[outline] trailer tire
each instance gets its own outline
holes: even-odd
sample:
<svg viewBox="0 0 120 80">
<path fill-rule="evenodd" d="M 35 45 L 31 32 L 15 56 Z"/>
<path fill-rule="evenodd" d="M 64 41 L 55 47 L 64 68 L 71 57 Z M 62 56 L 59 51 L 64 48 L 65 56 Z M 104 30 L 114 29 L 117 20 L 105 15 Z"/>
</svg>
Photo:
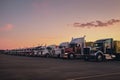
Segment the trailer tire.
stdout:
<svg viewBox="0 0 120 80">
<path fill-rule="evenodd" d="M 101 62 L 105 60 L 104 56 L 101 54 L 97 54 L 96 56 L 96 60 L 97 62 Z"/>
</svg>

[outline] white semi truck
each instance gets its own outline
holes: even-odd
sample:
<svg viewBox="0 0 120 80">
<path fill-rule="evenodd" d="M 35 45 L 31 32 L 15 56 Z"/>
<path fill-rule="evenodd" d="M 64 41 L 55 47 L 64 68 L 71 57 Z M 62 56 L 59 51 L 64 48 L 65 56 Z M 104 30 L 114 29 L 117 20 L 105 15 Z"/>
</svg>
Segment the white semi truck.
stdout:
<svg viewBox="0 0 120 80">
<path fill-rule="evenodd" d="M 59 58 L 61 53 L 61 48 L 60 50 L 59 46 L 55 45 L 50 45 L 48 46 L 47 47 L 47 48 L 49 52 L 49 56 L 51 57 L 55 57 Z"/>
<path fill-rule="evenodd" d="M 58 45 L 60 46 L 56 45 L 51 45 L 47 46 L 48 52 L 49 52 L 49 56 L 52 57 L 60 58 L 61 56 L 62 50 L 69 47 L 69 42 L 63 42 Z"/>
<path fill-rule="evenodd" d="M 46 46 L 42 46 L 38 49 L 37 50 L 35 53 L 37 54 L 37 56 L 45 57 L 49 57 L 49 51 Z"/>
</svg>

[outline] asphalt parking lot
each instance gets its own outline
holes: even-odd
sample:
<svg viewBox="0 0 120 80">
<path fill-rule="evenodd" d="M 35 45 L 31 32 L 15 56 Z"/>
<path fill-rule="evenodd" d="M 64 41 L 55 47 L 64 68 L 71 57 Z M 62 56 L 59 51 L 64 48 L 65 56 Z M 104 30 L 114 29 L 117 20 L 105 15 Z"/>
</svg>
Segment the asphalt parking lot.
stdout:
<svg viewBox="0 0 120 80">
<path fill-rule="evenodd" d="M 54 58 L 50 58 L 32 57 L 19 56 L 15 56 L 0 54 L 0 80 L 120 80 L 120 61 L 115 61 L 97 62 L 86 62 L 82 60 L 79 59 L 75 60 L 58 59 Z"/>
</svg>

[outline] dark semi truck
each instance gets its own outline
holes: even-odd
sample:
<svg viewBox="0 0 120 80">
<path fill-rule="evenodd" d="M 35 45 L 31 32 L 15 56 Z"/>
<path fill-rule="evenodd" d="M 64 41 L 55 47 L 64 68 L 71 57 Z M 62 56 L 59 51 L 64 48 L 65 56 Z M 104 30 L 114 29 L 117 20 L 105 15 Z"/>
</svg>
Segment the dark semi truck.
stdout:
<svg viewBox="0 0 120 80">
<path fill-rule="evenodd" d="M 92 59 L 94 59 L 96 61 L 103 61 L 109 59 L 113 59 L 120 60 L 120 41 L 115 41 L 111 38 L 106 38 L 108 39 L 102 39 L 96 40 L 93 44 L 93 46 L 84 48 L 84 56 L 83 54 L 84 58 L 83 56 L 84 60 L 88 61 Z"/>
</svg>

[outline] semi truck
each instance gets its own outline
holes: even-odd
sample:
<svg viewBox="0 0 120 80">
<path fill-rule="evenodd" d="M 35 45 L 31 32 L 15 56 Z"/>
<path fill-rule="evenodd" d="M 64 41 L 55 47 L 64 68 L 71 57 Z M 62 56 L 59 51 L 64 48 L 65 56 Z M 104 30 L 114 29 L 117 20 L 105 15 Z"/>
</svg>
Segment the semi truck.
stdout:
<svg viewBox="0 0 120 80">
<path fill-rule="evenodd" d="M 93 43 L 93 46 L 84 48 L 84 52 L 83 50 L 84 54 L 83 57 L 84 55 L 84 60 L 88 61 L 89 60 L 93 60 L 101 62 L 102 61 L 110 59 L 115 59 L 120 60 L 120 41 L 114 41 L 113 38 L 109 38 L 105 39 L 101 39 L 97 40 Z"/>
<path fill-rule="evenodd" d="M 46 46 L 41 46 L 40 48 L 33 52 L 37 54 L 37 56 L 45 57 L 49 57 L 49 51 Z"/>
<path fill-rule="evenodd" d="M 0 54 L 3 54 L 5 50 L 0 50 Z"/>
<path fill-rule="evenodd" d="M 83 49 L 85 46 L 85 35 L 84 37 L 76 38 L 72 38 L 72 39 L 69 44 L 69 47 L 68 48 L 64 48 L 63 52 L 62 50 L 61 58 L 65 58 L 72 59 L 77 58 L 81 58 L 81 57 L 83 54 Z"/>
<path fill-rule="evenodd" d="M 62 53 L 62 50 L 66 48 L 68 48 L 69 42 L 63 42 L 58 45 L 51 45 L 47 46 L 47 48 L 49 52 L 49 56 L 52 57 L 60 58 Z"/>
<path fill-rule="evenodd" d="M 44 57 L 59 57 L 59 56 L 61 52 L 57 45 L 50 45 L 48 46 L 42 46 L 38 48 L 35 50 L 34 51 L 34 55 Z"/>
<path fill-rule="evenodd" d="M 61 51 L 58 45 L 51 45 L 47 46 L 47 48 L 49 52 L 49 57 L 55 57 L 59 58 L 60 56 Z"/>
</svg>

